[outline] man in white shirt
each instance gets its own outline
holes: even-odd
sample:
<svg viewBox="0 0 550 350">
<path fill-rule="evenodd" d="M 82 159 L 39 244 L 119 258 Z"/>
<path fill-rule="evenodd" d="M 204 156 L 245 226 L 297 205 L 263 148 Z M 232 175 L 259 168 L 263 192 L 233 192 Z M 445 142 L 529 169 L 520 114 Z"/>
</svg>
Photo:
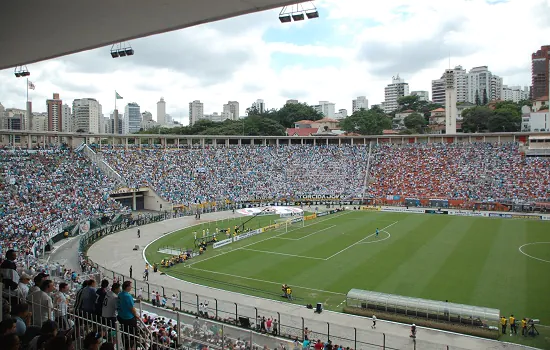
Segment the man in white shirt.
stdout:
<svg viewBox="0 0 550 350">
<path fill-rule="evenodd" d="M 68 301 L 69 284 L 63 282 L 59 284 L 58 291 L 54 296 L 56 311 L 57 323 L 60 329 L 66 330 L 71 328 L 71 323 L 70 325 L 67 315 L 69 299 Z"/>
<path fill-rule="evenodd" d="M 118 297 L 119 292 L 120 294 L 121 287 L 119 283 L 113 283 L 111 290 L 109 290 L 105 296 L 103 303 L 102 312 L 102 316 L 104 319 L 107 326 L 114 328 L 116 320 L 117 313 Z"/>
<path fill-rule="evenodd" d="M 176 296 L 174 293 L 171 298 L 171 301 L 173 310 L 175 310 L 176 306 Z"/>
<path fill-rule="evenodd" d="M 49 280 L 44 280 L 40 286 L 40 290 L 28 295 L 28 300 L 31 304 L 33 320 L 33 325 L 40 327 L 45 321 L 49 320 L 53 320 L 53 303 L 52 299 L 49 294 L 54 290 L 54 285 L 53 281 Z"/>
<path fill-rule="evenodd" d="M 19 280 L 17 292 L 17 296 L 21 301 L 25 301 L 28 295 L 29 291 L 29 285 L 31 277 L 26 273 L 22 273 Z"/>
</svg>

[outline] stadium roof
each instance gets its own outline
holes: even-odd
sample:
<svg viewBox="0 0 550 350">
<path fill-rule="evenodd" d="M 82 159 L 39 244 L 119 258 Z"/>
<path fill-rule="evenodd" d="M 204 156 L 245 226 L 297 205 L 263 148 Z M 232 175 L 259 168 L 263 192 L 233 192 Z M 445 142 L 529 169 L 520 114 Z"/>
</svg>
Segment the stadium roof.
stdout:
<svg viewBox="0 0 550 350">
<path fill-rule="evenodd" d="M 58 0 L 54 2 L 22 0 L 20 1 L 3 1 L 0 5 L 0 46 L 2 50 L 0 57 L 0 69 L 4 69 L 109 45 L 137 38 L 184 28 L 196 25 L 301 2 L 306 0 L 185 0 L 100 0 L 90 1 Z"/>
</svg>

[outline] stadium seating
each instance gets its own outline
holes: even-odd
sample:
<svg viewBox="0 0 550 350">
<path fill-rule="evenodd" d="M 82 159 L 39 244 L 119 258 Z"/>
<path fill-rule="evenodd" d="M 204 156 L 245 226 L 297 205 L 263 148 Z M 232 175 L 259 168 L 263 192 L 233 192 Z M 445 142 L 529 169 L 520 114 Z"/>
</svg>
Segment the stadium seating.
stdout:
<svg viewBox="0 0 550 350">
<path fill-rule="evenodd" d="M 135 187 L 150 186 L 166 199 L 176 204 L 187 204 L 199 201 L 211 201 L 224 199 L 242 201 L 257 198 L 266 199 L 292 197 L 303 195 L 332 195 L 359 199 L 362 195 L 369 148 L 362 146 L 327 146 L 293 145 L 277 147 L 246 146 L 225 148 L 184 149 L 110 150 L 103 152 L 106 160 Z M 516 144 L 505 144 L 473 143 L 469 144 L 435 144 L 379 145 L 374 148 L 369 185 L 366 195 L 371 198 L 384 198 L 388 196 L 459 199 L 482 201 L 491 201 L 497 199 L 520 200 L 535 200 L 549 197 L 550 163 L 547 158 L 523 158 Z"/>
</svg>

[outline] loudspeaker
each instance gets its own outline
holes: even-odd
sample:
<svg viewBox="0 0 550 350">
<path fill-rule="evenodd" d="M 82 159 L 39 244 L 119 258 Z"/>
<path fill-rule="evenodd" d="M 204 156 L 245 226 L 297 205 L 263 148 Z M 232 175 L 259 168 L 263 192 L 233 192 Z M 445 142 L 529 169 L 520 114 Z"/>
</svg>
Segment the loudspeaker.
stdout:
<svg viewBox="0 0 550 350">
<path fill-rule="evenodd" d="M 316 306 L 316 308 L 315 312 L 317 313 L 321 313 L 322 311 L 322 303 L 318 302 Z"/>
<path fill-rule="evenodd" d="M 242 327 L 246 328 L 250 328 L 250 321 L 248 317 L 239 317 L 239 322 L 241 326 Z"/>
</svg>

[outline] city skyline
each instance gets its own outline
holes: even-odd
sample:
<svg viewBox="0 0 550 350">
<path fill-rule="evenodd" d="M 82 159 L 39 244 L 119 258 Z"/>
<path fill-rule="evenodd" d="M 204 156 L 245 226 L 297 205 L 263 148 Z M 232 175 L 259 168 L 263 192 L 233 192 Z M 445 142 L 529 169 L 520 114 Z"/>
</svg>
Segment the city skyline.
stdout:
<svg viewBox="0 0 550 350">
<path fill-rule="evenodd" d="M 132 41 L 136 54 L 123 60 L 112 60 L 107 47 L 30 65 L 30 79 L 37 88 L 30 92 L 34 112 L 46 111 L 46 100 L 59 92 L 64 104 L 80 98 L 95 98 L 103 105 L 103 115 L 108 116 L 114 108 L 114 89 L 125 98 L 119 105 L 137 101 L 143 111 L 150 111 L 156 120 L 156 104 L 161 96 L 166 99 L 166 113 L 186 125 L 190 101 L 199 100 L 204 104 L 204 114 L 221 113 L 227 101 L 239 101 L 241 114 L 258 99 L 263 99 L 269 108 L 280 108 L 288 98 L 314 105 L 321 101 L 331 101 L 338 109 L 352 110 L 352 99 L 365 95 L 370 105 L 379 104 L 384 100 L 384 89 L 391 81 L 391 77 L 399 74 L 409 85 L 411 91 L 431 91 L 432 80 L 440 78 L 445 69 L 459 65 L 467 69 L 486 65 L 495 74 L 503 78 L 505 86 L 531 85 L 531 54 L 545 44 L 550 34 L 550 24 L 539 15 L 550 9 L 549 1 L 537 0 L 485 1 L 481 0 L 440 2 L 432 0 L 418 1 L 413 6 L 402 0 L 392 0 L 375 5 L 351 0 L 317 0 L 316 4 L 322 16 L 319 20 L 281 26 L 277 17 L 279 11 L 269 11 Z M 0 74 L 0 102 L 7 108 L 25 108 L 26 84 L 23 79 L 14 79 L 12 70 L 2 70 Z M 484 36 L 479 33 L 501 30 L 504 22 L 523 29 L 517 33 L 511 28 L 508 34 Z M 217 45 L 204 45 L 206 41 Z M 520 33 L 530 32 L 529 37 Z"/>
</svg>

